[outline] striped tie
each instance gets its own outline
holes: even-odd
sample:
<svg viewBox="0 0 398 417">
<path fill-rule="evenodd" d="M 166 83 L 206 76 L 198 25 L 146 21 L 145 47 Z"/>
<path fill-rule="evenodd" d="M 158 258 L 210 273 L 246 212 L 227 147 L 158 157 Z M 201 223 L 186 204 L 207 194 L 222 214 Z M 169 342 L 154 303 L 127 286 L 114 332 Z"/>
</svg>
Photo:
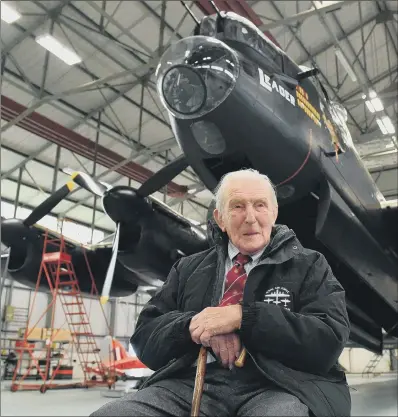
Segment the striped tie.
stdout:
<svg viewBox="0 0 398 417">
<path fill-rule="evenodd" d="M 247 275 L 243 266 L 251 260 L 249 256 L 239 253 L 236 257 L 233 265 L 229 272 L 227 273 L 224 294 L 219 306 L 225 306 L 237 304 L 242 301 L 244 287 L 247 279 Z"/>
</svg>

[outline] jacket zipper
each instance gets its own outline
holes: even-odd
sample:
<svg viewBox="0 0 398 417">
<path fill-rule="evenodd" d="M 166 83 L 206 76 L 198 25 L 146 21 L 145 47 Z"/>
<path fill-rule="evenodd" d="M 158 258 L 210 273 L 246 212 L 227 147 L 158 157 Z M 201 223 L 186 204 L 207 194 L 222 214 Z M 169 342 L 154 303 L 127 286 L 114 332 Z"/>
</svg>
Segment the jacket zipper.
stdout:
<svg viewBox="0 0 398 417">
<path fill-rule="evenodd" d="M 266 377 L 270 380 L 276 385 L 278 386 L 281 384 L 279 384 L 272 378 L 266 373 L 265 372 L 258 364 L 250 352 L 249 352 L 246 347 L 247 354 L 250 356 L 258 370 Z"/>
</svg>

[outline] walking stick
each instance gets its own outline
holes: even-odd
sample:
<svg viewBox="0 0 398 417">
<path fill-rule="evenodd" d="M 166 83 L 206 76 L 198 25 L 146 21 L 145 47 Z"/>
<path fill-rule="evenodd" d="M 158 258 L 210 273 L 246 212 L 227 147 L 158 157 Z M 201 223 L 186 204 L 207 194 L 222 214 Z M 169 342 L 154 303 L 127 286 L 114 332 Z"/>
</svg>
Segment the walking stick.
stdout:
<svg viewBox="0 0 398 417">
<path fill-rule="evenodd" d="M 207 349 L 202 345 L 198 356 L 197 367 L 194 385 L 194 389 L 192 403 L 191 413 L 191 417 L 199 417 L 200 405 L 203 392 L 204 380 L 206 371 L 207 353 Z M 234 361 L 235 366 L 240 368 L 243 367 L 247 353 L 244 347 L 235 363 Z"/>
<path fill-rule="evenodd" d="M 199 417 L 200 405 L 203 391 L 204 379 L 206 371 L 207 351 L 206 347 L 202 346 L 200 350 L 197 363 L 197 367 L 195 380 L 194 387 L 191 412 L 191 417 Z"/>
</svg>

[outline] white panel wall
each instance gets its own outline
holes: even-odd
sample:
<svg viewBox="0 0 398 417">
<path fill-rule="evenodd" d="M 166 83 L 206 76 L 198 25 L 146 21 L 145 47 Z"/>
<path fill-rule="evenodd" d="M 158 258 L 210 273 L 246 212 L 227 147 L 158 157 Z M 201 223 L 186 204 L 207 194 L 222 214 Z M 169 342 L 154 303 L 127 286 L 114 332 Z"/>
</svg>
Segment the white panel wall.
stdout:
<svg viewBox="0 0 398 417">
<path fill-rule="evenodd" d="M 353 373 L 362 373 L 368 364 L 374 356 L 374 353 L 362 348 L 345 348 L 341 356 L 339 362 L 348 372 Z M 390 354 L 389 351 L 385 351 L 383 354 L 381 359 L 372 372 L 379 373 L 390 372 L 391 366 Z"/>
<path fill-rule="evenodd" d="M 127 343 L 134 331 L 136 322 L 141 311 L 144 305 L 150 298 L 147 294 L 142 294 L 134 294 L 128 297 L 120 298 L 116 300 L 115 337 L 120 338 L 125 340 Z"/>
</svg>

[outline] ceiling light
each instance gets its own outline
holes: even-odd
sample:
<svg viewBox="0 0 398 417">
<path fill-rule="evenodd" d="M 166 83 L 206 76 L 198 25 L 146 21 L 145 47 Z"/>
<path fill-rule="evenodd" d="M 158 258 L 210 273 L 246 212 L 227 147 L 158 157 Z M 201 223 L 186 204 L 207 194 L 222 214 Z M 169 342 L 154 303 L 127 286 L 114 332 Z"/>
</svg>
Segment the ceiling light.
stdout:
<svg viewBox="0 0 398 417">
<path fill-rule="evenodd" d="M 384 110 L 384 107 L 382 101 L 377 97 L 377 93 L 375 91 L 371 90 L 369 92 L 369 96 L 370 100 L 367 100 L 365 102 L 370 112 L 373 113 L 378 112 Z M 366 99 L 366 95 L 364 94 L 361 98 Z"/>
<path fill-rule="evenodd" d="M 21 15 L 13 8 L 7 4 L 3 2 L 1 2 L 1 20 L 5 21 L 5 22 L 10 24 L 20 19 Z"/>
<path fill-rule="evenodd" d="M 365 102 L 368 108 L 371 113 L 375 113 L 375 109 L 372 103 L 372 101 L 368 100 Z"/>
<path fill-rule="evenodd" d="M 388 133 L 391 134 L 395 133 L 395 128 L 391 120 L 388 116 L 384 116 L 386 117 L 381 118 L 382 121 L 387 130 Z"/>
<path fill-rule="evenodd" d="M 65 46 L 51 35 L 46 34 L 37 37 L 36 42 L 52 53 L 67 64 L 69 65 L 73 65 L 82 61 L 82 59 L 71 50 Z"/>
<path fill-rule="evenodd" d="M 391 134 L 395 133 L 395 128 L 391 121 L 391 119 L 387 116 L 384 117 L 376 119 L 376 121 L 381 131 L 384 135 Z"/>
<path fill-rule="evenodd" d="M 382 119 L 376 119 L 376 121 L 382 133 L 385 135 L 388 133 L 387 130 L 384 125 L 382 121 L 380 120 Z"/>
<path fill-rule="evenodd" d="M 336 56 L 339 60 L 342 65 L 345 69 L 348 74 L 354 83 L 355 82 L 357 81 L 357 78 L 351 66 L 348 62 L 341 50 L 340 48 L 335 47 L 335 52 Z"/>
<path fill-rule="evenodd" d="M 381 101 L 377 96 L 376 98 L 372 98 L 372 100 L 371 101 L 373 106 L 376 111 L 381 111 L 385 108 L 384 107 Z"/>
</svg>

